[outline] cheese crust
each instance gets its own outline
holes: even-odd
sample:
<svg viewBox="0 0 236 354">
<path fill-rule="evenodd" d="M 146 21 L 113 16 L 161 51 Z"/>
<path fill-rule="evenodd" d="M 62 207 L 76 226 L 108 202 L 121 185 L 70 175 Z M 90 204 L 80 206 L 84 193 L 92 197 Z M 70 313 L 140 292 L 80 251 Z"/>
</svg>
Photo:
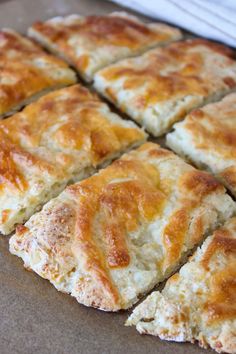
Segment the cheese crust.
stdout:
<svg viewBox="0 0 236 354">
<path fill-rule="evenodd" d="M 46 53 L 40 47 L 30 40 L 9 29 L 3 29 L 0 33 L 0 117 L 10 114 L 44 93 L 53 89 L 73 84 L 76 82 L 76 74 L 69 68 L 67 64 L 60 59 Z"/>
<path fill-rule="evenodd" d="M 23 259 L 26 268 L 32 269 L 41 276 L 49 280 L 58 290 L 71 294 L 82 304 L 108 311 L 115 311 L 128 308 L 138 301 L 139 296 L 152 289 L 155 285 L 169 276 L 185 260 L 186 256 L 193 247 L 201 242 L 206 235 L 236 212 L 236 205 L 226 193 L 224 187 L 209 174 L 195 169 L 171 152 L 151 143 L 147 143 L 130 152 L 94 176 L 68 187 L 56 198 L 47 203 L 40 212 L 32 216 L 24 226 L 18 226 L 10 241 L 10 251 Z"/>
<path fill-rule="evenodd" d="M 72 183 L 88 176 L 98 167 L 109 162 L 131 147 L 137 146 L 146 140 L 146 134 L 132 122 L 123 120 L 118 116 L 110 111 L 107 105 L 99 100 L 99 98 L 80 85 L 76 85 L 55 91 L 28 106 L 21 112 L 0 122 L 0 232 L 6 234 L 12 231 L 17 223 L 22 223 L 27 219 L 46 202 L 60 193 L 68 183 Z"/>
<path fill-rule="evenodd" d="M 136 17 L 123 12 L 117 12 L 104 16 L 89 16 L 85 17 L 77 15 L 73 15 L 53 18 L 45 22 L 37 22 L 28 30 L 28 34 L 50 51 L 60 56 L 76 68 L 82 77 L 87 81 L 92 81 L 93 76 L 96 71 L 120 59 L 143 53 L 147 49 L 179 39 L 182 37 L 180 30 L 161 23 L 154 23 L 146 24 L 142 22 Z"/>
<path fill-rule="evenodd" d="M 164 289 L 162 292 L 153 292 L 144 302 L 137 306 L 127 321 L 127 325 L 135 325 L 139 332 L 158 336 L 162 339 L 181 342 L 189 341 L 193 343 L 196 339 L 201 346 L 205 347 L 209 346 L 214 349 L 219 353 L 236 353 L 236 219 L 235 217 L 230 220 L 221 228 L 215 231 L 212 236 L 208 237 L 200 249 L 199 247 L 194 256 L 180 270 L 180 272 L 174 275 L 168 280 Z"/>
<path fill-rule="evenodd" d="M 94 76 L 94 85 L 98 91 L 146 129 L 150 133 L 155 136 L 160 136 L 169 130 L 174 123 L 182 119 L 191 109 L 201 106 L 206 102 L 215 101 L 236 88 L 236 63 L 231 57 L 234 53 L 225 47 L 200 39 L 191 39 L 170 44 L 166 47 L 153 49 L 139 57 L 123 60 L 100 71 Z"/>
<path fill-rule="evenodd" d="M 167 135 L 166 142 L 169 147 L 179 154 L 186 157 L 199 167 L 208 170 L 216 176 L 230 191 L 236 198 L 236 93 L 232 93 L 219 102 L 207 105 L 200 109 L 195 110 L 188 115 L 184 121 L 176 124 L 174 132 Z"/>
</svg>

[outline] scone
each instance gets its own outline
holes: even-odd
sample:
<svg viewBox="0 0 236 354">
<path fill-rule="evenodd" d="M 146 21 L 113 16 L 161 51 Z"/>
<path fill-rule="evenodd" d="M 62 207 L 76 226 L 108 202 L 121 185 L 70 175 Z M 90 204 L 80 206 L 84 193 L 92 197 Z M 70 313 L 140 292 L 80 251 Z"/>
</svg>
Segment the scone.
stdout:
<svg viewBox="0 0 236 354">
<path fill-rule="evenodd" d="M 9 29 L 3 29 L 0 33 L 0 118 L 4 116 L 9 115 L 37 97 L 53 89 L 73 84 L 76 82 L 76 75 L 65 62 L 47 53 L 32 41 L 20 35 L 14 31 Z"/>
<path fill-rule="evenodd" d="M 236 89 L 236 63 L 231 57 L 234 53 L 225 47 L 204 40 L 196 39 L 191 39 L 170 44 L 169 46 L 152 50 L 139 57 L 123 60 L 100 71 L 95 76 L 95 88 L 103 95 L 118 107 L 141 125 L 145 127 L 148 132 L 155 136 L 159 136 L 168 131 L 175 122 L 180 120 L 192 109 L 200 106 L 209 101 L 214 101 L 220 98 L 224 95 Z"/>
<path fill-rule="evenodd" d="M 105 16 L 89 16 L 85 17 L 78 15 L 73 15 L 53 18 L 45 22 L 37 22 L 29 29 L 28 34 L 50 51 L 60 56 L 76 68 L 82 77 L 87 81 L 91 81 L 95 72 L 111 63 L 123 58 L 139 54 L 150 48 L 176 40 L 182 37 L 180 30 L 161 23 L 152 23 L 146 24 L 142 22 L 136 17 L 123 12 L 115 12 Z"/>
<path fill-rule="evenodd" d="M 193 343 L 196 339 L 201 346 L 205 347 L 209 346 L 214 349 L 219 353 L 236 353 L 236 218 L 232 218 L 224 226 L 213 233 L 196 252 L 189 262 L 182 267 L 179 272 L 170 278 L 162 292 L 153 292 L 141 305 L 137 306 L 127 321 L 127 325 L 136 325 L 137 330 L 141 333 L 149 334 L 158 336 L 162 339 L 173 341 L 182 342 L 188 341 Z"/>
<path fill-rule="evenodd" d="M 202 109 L 196 109 L 189 114 L 183 122 L 179 122 L 174 126 L 175 131 L 167 135 L 166 142 L 169 147 L 179 154 L 186 157 L 191 160 L 194 164 L 203 169 L 207 169 L 215 175 L 230 191 L 236 198 L 236 93 L 232 93 L 224 98 L 222 101 L 204 106 Z"/>
<path fill-rule="evenodd" d="M 191 249 L 202 241 L 205 236 L 236 211 L 236 204 L 225 192 L 224 187 L 209 174 L 197 170 L 169 151 L 162 149 L 157 144 L 147 143 L 130 152 L 94 176 L 66 188 L 59 196 L 48 203 L 23 226 L 18 226 L 10 241 L 10 251 L 23 259 L 26 268 L 31 269 L 52 283 L 58 290 L 71 294 L 82 304 L 108 311 L 115 311 L 128 308 L 138 301 L 139 296 L 152 289 L 155 285 L 169 276 L 186 258 Z"/>
<path fill-rule="evenodd" d="M 67 184 L 80 180 L 94 172 L 96 168 L 109 162 L 131 147 L 138 146 L 146 140 L 146 134 L 132 122 L 123 119 L 111 112 L 106 104 L 100 101 L 96 95 L 91 93 L 85 88 L 79 85 L 55 91 L 45 96 L 28 106 L 21 112 L 0 122 L 0 233 L 7 234 L 12 231 L 17 223 L 22 223 L 51 198 L 59 194 Z"/>
</svg>

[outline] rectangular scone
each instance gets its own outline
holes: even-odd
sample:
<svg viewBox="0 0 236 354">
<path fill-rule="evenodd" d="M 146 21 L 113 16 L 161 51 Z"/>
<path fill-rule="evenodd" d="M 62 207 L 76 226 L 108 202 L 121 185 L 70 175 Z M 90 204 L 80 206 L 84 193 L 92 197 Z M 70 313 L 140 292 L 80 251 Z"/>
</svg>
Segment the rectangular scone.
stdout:
<svg viewBox="0 0 236 354">
<path fill-rule="evenodd" d="M 167 145 L 177 153 L 190 160 L 199 168 L 206 169 L 215 175 L 230 191 L 236 198 L 236 93 L 232 93 L 217 103 L 207 105 L 200 109 L 196 109 L 189 114 L 183 122 L 177 123 L 174 127 L 174 132 L 168 134 L 166 138 Z"/>
<path fill-rule="evenodd" d="M 100 71 L 94 76 L 94 85 L 99 92 L 146 129 L 150 133 L 155 136 L 159 136 L 168 131 L 175 122 L 180 120 L 192 109 L 200 106 L 209 101 L 215 101 L 236 88 L 236 62 L 231 57 L 234 52 L 223 46 L 199 39 L 191 39 L 180 41 L 163 48 L 157 48 L 146 53 L 139 57 L 123 60 Z"/>
<path fill-rule="evenodd" d="M 171 152 L 151 143 L 147 143 L 130 152 L 97 174 L 76 184 L 69 186 L 56 198 L 47 203 L 40 212 L 32 216 L 24 226 L 18 226 L 10 241 L 10 251 L 23 259 L 26 268 L 33 270 L 42 277 L 49 280 L 58 290 L 68 293 L 75 297 L 79 303 L 108 311 L 115 311 L 128 308 L 138 301 L 139 297 L 172 274 L 184 260 L 192 248 L 203 240 L 205 236 L 236 212 L 236 205 L 220 183 L 209 174 L 195 169 Z"/>
<path fill-rule="evenodd" d="M 21 112 L 16 114 L 11 117 L 0 122 L 0 232 L 4 234 L 10 233 L 18 223 L 22 223 L 51 198 L 56 196 L 64 189 L 67 184 L 80 180 L 95 172 L 96 168 L 108 163 L 126 150 L 139 145 L 146 140 L 146 134 L 132 122 L 123 119 L 111 112 L 106 104 L 100 101 L 98 97 L 79 84 L 68 88 L 61 89 L 48 94 L 28 106 Z"/>
<path fill-rule="evenodd" d="M 77 69 L 80 75 L 87 81 L 92 81 L 94 73 L 98 70 L 120 59 L 143 53 L 146 50 L 159 45 L 163 45 L 169 42 L 180 39 L 182 35 L 179 29 L 160 23 L 144 23 L 136 17 L 124 12 L 116 12 L 103 16 L 89 16 L 71 15 L 64 17 L 59 17 L 53 18 L 44 22 L 35 22 L 28 31 L 28 35 L 36 40 L 50 51 L 60 56 Z"/>
<path fill-rule="evenodd" d="M 6 115 L 12 114 L 12 112 L 17 110 L 37 97 L 53 89 L 73 84 L 76 82 L 76 75 L 65 62 L 47 53 L 32 41 L 9 29 L 4 29 L 0 31 L 0 118 Z"/>
<path fill-rule="evenodd" d="M 213 235 L 208 237 L 203 244 L 183 267 L 167 281 L 165 288 L 162 292 L 154 292 L 136 308 L 128 319 L 126 325 L 136 325 L 137 330 L 141 333 L 159 336 L 161 339 L 180 342 L 191 342 L 198 341 L 200 346 L 205 347 L 209 346 L 214 349 L 219 353 L 236 353 L 236 219 L 235 217 L 227 221 L 223 227 L 216 230 Z"/>
</svg>

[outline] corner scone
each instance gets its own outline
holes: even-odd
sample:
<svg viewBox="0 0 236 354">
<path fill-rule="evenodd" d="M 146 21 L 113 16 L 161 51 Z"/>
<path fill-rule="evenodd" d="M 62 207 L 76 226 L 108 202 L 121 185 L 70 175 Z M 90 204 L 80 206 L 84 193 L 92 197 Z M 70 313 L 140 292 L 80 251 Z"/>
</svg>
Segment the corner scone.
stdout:
<svg viewBox="0 0 236 354">
<path fill-rule="evenodd" d="M 209 101 L 216 100 L 228 93 L 236 89 L 236 62 L 230 57 L 234 53 L 227 48 L 204 40 L 194 39 L 174 43 L 166 47 L 154 49 L 139 57 L 123 60 L 100 71 L 95 76 L 95 88 L 102 94 L 133 119 L 146 128 L 146 130 L 155 136 L 159 136 L 168 131 L 174 122 L 181 120 L 188 112 L 194 108 L 198 107 Z"/>
<path fill-rule="evenodd" d="M 193 343 L 196 339 L 201 346 L 205 347 L 209 346 L 214 349 L 219 353 L 236 353 L 236 218 L 232 218 L 221 228 L 215 231 L 213 235 L 207 238 L 201 248 L 199 247 L 192 258 L 180 270 L 180 272 L 172 276 L 168 281 L 162 292 L 154 292 L 142 303 L 133 312 L 126 324 L 129 325 L 135 325 L 139 332 L 158 336 L 162 339 L 181 342 L 189 341 Z"/>
<path fill-rule="evenodd" d="M 28 106 L 21 112 L 0 122 L 0 232 L 6 234 L 12 231 L 17 223 L 22 223 L 47 201 L 61 192 L 68 183 L 74 182 L 86 177 L 95 171 L 96 167 L 106 164 L 131 147 L 141 145 L 146 139 L 146 134 L 132 122 L 123 120 L 109 110 L 108 106 L 99 100 L 97 96 L 89 92 L 86 88 L 76 85 L 49 94 Z"/>
<path fill-rule="evenodd" d="M 218 103 L 210 104 L 200 109 L 195 110 L 189 114 L 183 122 L 178 123 L 174 126 L 175 131 L 167 135 L 167 145 L 179 154 L 186 157 L 199 167 L 208 170 L 214 174 L 232 193 L 236 198 L 236 93 L 232 93 Z"/>
<path fill-rule="evenodd" d="M 10 114 L 44 93 L 53 89 L 69 85 L 76 82 L 76 74 L 69 68 L 67 64 L 60 59 L 46 53 L 38 46 L 30 40 L 9 29 L 3 29 L 0 33 L 0 118 Z"/>
<path fill-rule="evenodd" d="M 82 304 L 109 311 L 115 311 L 128 308 L 137 301 L 140 295 L 150 290 L 158 283 L 167 277 L 185 260 L 186 256 L 194 246 L 202 241 L 205 236 L 236 211 L 235 203 L 225 192 L 224 188 L 211 175 L 193 168 L 168 150 L 161 149 L 157 144 L 147 143 L 136 150 L 130 152 L 99 173 L 79 183 L 69 186 L 57 197 L 45 205 L 41 212 L 32 216 L 25 226 L 18 226 L 16 233 L 10 240 L 10 251 L 23 259 L 26 266 L 51 282 L 58 290 L 69 293 Z"/>
<path fill-rule="evenodd" d="M 182 38 L 181 32 L 177 29 L 164 24 L 156 23 L 145 24 L 136 17 L 123 12 L 117 12 L 104 16 L 92 16 L 84 17 L 77 15 L 73 15 L 53 18 L 45 22 L 37 22 L 29 29 L 28 34 L 50 51 L 60 56 L 76 68 L 82 77 L 87 81 L 91 81 L 95 72 L 111 63 L 123 58 L 139 54 L 152 47 L 170 42 Z"/>
</svg>

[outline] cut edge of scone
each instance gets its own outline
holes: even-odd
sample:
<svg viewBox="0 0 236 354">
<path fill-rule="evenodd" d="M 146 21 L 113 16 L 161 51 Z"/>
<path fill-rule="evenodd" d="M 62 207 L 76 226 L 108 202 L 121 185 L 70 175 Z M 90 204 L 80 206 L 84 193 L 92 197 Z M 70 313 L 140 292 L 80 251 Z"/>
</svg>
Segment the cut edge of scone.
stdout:
<svg viewBox="0 0 236 354">
<path fill-rule="evenodd" d="M 42 97 L 50 93 L 51 92 L 64 88 L 68 87 L 76 83 L 76 81 L 74 81 L 67 85 L 56 85 L 36 93 L 25 99 L 15 106 L 14 106 L 8 111 L 1 114 L 0 115 L 0 119 L 8 118 L 9 117 L 24 109 L 25 106 L 29 105 L 34 102 L 35 102 Z"/>
<path fill-rule="evenodd" d="M 193 164 L 198 168 L 209 172 L 215 176 L 230 192 L 236 199 L 236 164 L 231 159 L 231 163 L 224 163 L 225 167 L 220 167 L 221 163 L 217 164 L 217 156 L 212 155 L 210 150 L 205 150 L 197 147 L 193 141 L 193 131 L 187 129 L 188 117 L 195 113 L 194 109 L 190 114 L 186 116 L 184 120 L 176 123 L 173 127 L 174 130 L 167 134 L 165 138 L 165 142 L 167 147 L 168 147 L 180 156 Z M 225 96 L 224 96 L 222 100 L 209 103 L 201 107 L 199 111 L 200 112 L 206 108 L 222 103 L 226 100 L 232 95 L 236 95 L 235 93 L 231 93 Z M 220 160 L 225 158 L 219 155 L 218 158 Z M 235 143 L 235 149 L 236 147 L 236 141 Z M 221 114 L 219 110 L 219 115 Z M 198 112 L 196 109 L 196 113 Z"/>
<path fill-rule="evenodd" d="M 109 165 L 113 161 L 118 158 L 123 154 L 141 145 L 146 142 L 148 136 L 142 128 L 138 127 L 135 123 L 130 120 L 123 119 L 117 114 L 111 111 L 108 105 L 102 101 L 98 101 L 101 105 L 100 109 L 102 108 L 101 114 L 111 126 L 117 126 L 124 129 L 133 129 L 134 133 L 135 133 L 132 139 L 127 138 L 124 142 L 120 149 L 113 150 L 110 154 L 110 152 L 101 157 L 98 162 L 91 160 L 89 164 L 85 163 L 81 159 L 81 164 L 73 170 L 70 175 L 65 176 L 59 180 L 54 181 L 50 178 L 47 187 L 41 190 L 41 192 L 31 198 L 30 204 L 26 207 L 24 199 L 26 194 L 22 194 L 22 202 L 19 206 L 17 203 L 17 208 L 11 210 L 11 216 L 10 218 L 7 212 L 5 218 L 2 214 L 2 219 L 0 223 L 0 235 L 7 235 L 14 231 L 17 224 L 21 224 L 27 221 L 34 213 L 39 211 L 43 206 L 46 203 L 51 199 L 56 197 L 63 191 L 66 186 L 80 181 L 88 177 Z M 55 90 L 54 92 L 50 91 L 47 96 L 41 97 L 36 101 L 32 103 L 32 106 L 45 99 L 52 96 L 53 98 L 57 91 Z M 63 92 L 63 90 L 70 90 L 79 85 L 71 85 L 73 86 L 60 88 L 58 92 Z M 23 146 L 19 145 L 22 150 L 27 152 L 28 150 Z M 20 114 L 24 114 L 24 110 L 21 112 L 16 114 L 16 118 Z M 94 97 L 95 101 L 97 100 L 96 95 Z M 26 111 L 30 106 L 25 107 Z M 14 119 L 13 115 L 10 119 Z M 93 102 L 93 97 L 90 101 Z M 85 89 L 90 92 L 86 87 Z"/>
<path fill-rule="evenodd" d="M 21 110 L 23 107 L 35 101 L 46 94 L 56 90 L 62 88 L 75 84 L 76 84 L 77 81 L 76 72 L 69 67 L 63 69 L 67 71 L 67 82 L 61 83 L 55 83 L 55 85 L 52 85 L 30 95 L 15 105 L 12 106 L 9 110 L 0 112 L 0 119 L 2 119 L 10 116 Z M 20 41 L 24 43 L 26 47 L 32 45 L 40 50 L 42 54 L 53 56 L 44 51 L 44 49 L 37 44 L 31 39 L 19 33 L 11 28 L 6 27 L 1 29 L 1 31 L 12 34 L 14 36 Z M 60 68 L 56 70 L 60 70 L 62 68 Z"/>
<path fill-rule="evenodd" d="M 104 168 L 120 157 L 124 153 L 136 148 L 145 142 L 148 136 L 144 134 L 144 138 L 132 144 L 125 149 L 115 153 L 110 156 L 100 164 L 96 167 L 92 166 L 86 166 L 84 169 L 80 170 L 71 177 L 71 179 L 65 181 L 57 182 L 51 186 L 50 191 L 45 191 L 40 195 L 38 195 L 35 205 L 31 205 L 23 208 L 17 212 L 14 218 L 9 218 L 8 222 L 0 225 L 0 235 L 8 235 L 13 232 L 18 224 L 22 224 L 26 222 L 33 214 L 40 211 L 44 205 L 52 199 L 56 197 L 69 185 L 78 182 L 91 176 L 99 170 Z M 44 200 L 40 203 L 36 202 L 40 199 Z"/>
<path fill-rule="evenodd" d="M 66 244 L 58 254 L 64 255 L 61 260 L 50 251 L 51 237 L 54 245 L 61 244 L 60 240 L 56 241 L 58 237 L 58 232 L 52 235 L 42 243 L 40 239 L 45 236 L 55 228 L 58 223 L 59 230 L 62 227 L 67 231 L 67 218 L 60 212 L 66 208 L 62 206 L 65 201 L 69 209 L 71 199 L 69 187 L 69 200 L 68 197 L 68 189 L 61 193 L 57 198 L 53 199 L 44 206 L 41 212 L 32 216 L 24 226 L 19 226 L 16 233 L 10 240 L 10 252 L 18 256 L 23 259 L 25 267 L 33 270 L 42 277 L 49 280 L 58 290 L 70 294 L 77 299 L 78 302 L 88 306 L 95 307 L 105 311 L 117 311 L 123 309 L 128 309 L 155 286 L 167 278 L 181 266 L 193 248 L 201 242 L 216 228 L 236 212 L 236 206 L 232 199 L 225 192 L 224 188 L 210 176 L 207 188 L 211 188 L 211 182 L 217 189 L 217 191 L 212 191 L 204 198 L 199 207 L 195 209 L 192 217 L 195 221 L 191 221 L 191 231 L 181 252 L 180 258 L 169 264 L 165 265 L 163 271 L 157 269 L 155 272 L 148 268 L 140 273 L 137 268 L 137 278 L 145 276 L 145 280 L 144 284 L 138 286 L 138 290 L 135 288 L 127 295 L 128 288 L 125 288 L 125 293 L 121 291 L 119 283 L 115 283 L 115 288 L 119 295 L 119 300 L 111 295 L 109 288 L 100 284 L 96 289 L 96 281 L 91 279 L 83 268 L 83 263 L 78 262 L 78 257 L 75 252 L 77 248 L 73 249 L 71 243 L 74 237 L 71 233 L 65 235 L 67 239 Z M 181 161 L 183 161 L 167 150 L 160 149 L 158 153 L 164 161 L 175 158 Z M 64 254 L 67 254 L 68 246 L 73 257 L 68 255 L 68 261 L 72 258 L 72 264 L 67 270 L 60 270 L 61 264 L 65 264 Z M 142 151 L 149 150 L 158 145 L 151 143 L 146 143 L 137 150 Z M 160 221 L 158 218 L 151 223 L 153 229 L 158 230 L 160 227 Z M 46 217 L 43 228 L 38 229 L 40 221 Z M 205 171 L 201 176 L 194 175 L 198 179 L 204 178 Z M 210 221 L 205 225 L 201 224 L 206 219 Z M 52 224 L 51 218 L 57 217 Z M 50 248 L 45 253 L 45 246 Z M 88 283 L 83 283 L 85 279 L 88 279 Z M 210 209 L 204 212 L 203 211 L 206 207 Z M 105 170 L 98 172 L 99 176 Z M 129 266 L 126 272 L 131 272 Z M 151 242 L 148 238 L 147 246 Z M 134 149 L 130 154 L 134 154 Z M 172 211 L 176 211 L 174 207 Z M 194 235 L 200 233 L 199 236 Z M 100 236 L 96 235 L 96 239 Z M 81 276 L 83 280 L 81 284 Z M 63 220 L 62 225 L 60 220 Z"/>
<path fill-rule="evenodd" d="M 184 266 L 167 281 L 165 288 L 161 291 L 154 291 L 140 304 L 135 308 L 125 323 L 126 326 L 136 326 L 137 331 L 141 334 L 147 334 L 156 336 L 163 340 L 179 342 L 189 342 L 194 343 L 196 340 L 200 346 L 204 348 L 210 347 L 220 353 L 227 353 L 234 354 L 236 350 L 235 318 L 233 316 L 220 319 L 221 311 L 214 314 L 214 307 L 212 307 L 212 311 L 208 308 L 209 294 L 209 287 L 211 283 L 211 277 L 223 273 L 227 269 L 228 253 L 232 252 L 232 256 L 230 266 L 236 263 L 235 251 L 236 239 L 236 217 L 233 217 L 206 239 L 202 245 L 198 247 L 194 254 Z M 199 304 L 194 304 L 197 296 L 204 307 L 199 310 Z M 231 285 L 226 283 L 227 278 L 223 279 L 222 287 Z M 231 303 L 226 301 L 225 306 L 231 306 Z M 216 278 L 216 283 L 221 278 Z M 216 255 L 215 259 L 210 259 Z M 189 297 L 186 295 L 189 291 Z"/>
<path fill-rule="evenodd" d="M 161 46 L 155 48 L 151 48 L 145 52 L 133 57 L 124 58 L 97 71 L 94 76 L 93 87 L 97 92 L 123 112 L 131 119 L 140 125 L 143 126 L 146 131 L 154 137 L 160 137 L 169 132 L 176 123 L 184 120 L 187 114 L 196 109 L 201 108 L 206 105 L 217 102 L 229 94 L 236 92 L 236 71 L 235 74 L 235 79 L 232 79 L 232 84 L 230 83 L 227 88 L 216 91 L 204 97 L 204 96 L 193 93 L 186 94 L 185 96 L 175 101 L 169 101 L 167 99 L 162 113 L 162 102 L 156 102 L 160 107 L 155 108 L 155 105 L 151 105 L 142 112 L 134 109 L 132 104 L 128 104 L 122 97 L 122 93 L 123 87 L 116 92 L 116 79 L 110 83 L 108 79 L 104 77 L 105 72 L 120 65 L 120 67 L 125 69 L 127 64 L 127 68 L 130 69 L 130 62 L 134 68 L 136 65 L 135 60 L 146 59 L 152 52 L 155 53 L 155 51 L 161 49 Z M 229 48 L 221 44 L 220 45 L 205 39 L 197 38 L 193 39 L 187 38 L 175 43 L 169 43 L 166 47 L 180 43 L 194 41 L 212 46 L 215 51 L 219 54 L 230 58 L 234 58 L 234 52 Z M 119 86 L 119 79 L 117 79 L 118 88 Z M 129 91 L 125 94 L 129 95 Z"/>
<path fill-rule="evenodd" d="M 101 64 L 100 66 L 93 70 L 91 74 L 86 73 L 78 70 L 74 62 L 64 53 L 49 39 L 34 28 L 34 25 L 28 28 L 27 35 L 38 43 L 43 47 L 53 54 L 58 56 L 66 62 L 78 72 L 82 79 L 89 83 L 93 82 L 93 78 L 96 73 L 100 70 L 123 59 L 133 57 L 140 55 L 153 48 L 167 45 L 175 41 L 181 40 L 183 37 L 182 31 L 176 27 L 168 25 L 164 23 L 155 22 L 145 23 L 141 21 L 138 17 L 130 14 L 124 11 L 114 11 L 106 16 L 116 16 L 126 18 L 138 23 L 146 26 L 151 29 L 170 34 L 172 36 L 168 40 L 164 41 L 141 48 L 133 53 L 130 53 L 123 57 L 119 58 L 115 58 L 111 60 L 106 64 Z M 57 16 L 49 19 L 44 22 L 51 23 L 62 23 L 69 24 L 75 20 L 87 17 L 77 14 L 73 14 L 65 16 Z"/>
</svg>

